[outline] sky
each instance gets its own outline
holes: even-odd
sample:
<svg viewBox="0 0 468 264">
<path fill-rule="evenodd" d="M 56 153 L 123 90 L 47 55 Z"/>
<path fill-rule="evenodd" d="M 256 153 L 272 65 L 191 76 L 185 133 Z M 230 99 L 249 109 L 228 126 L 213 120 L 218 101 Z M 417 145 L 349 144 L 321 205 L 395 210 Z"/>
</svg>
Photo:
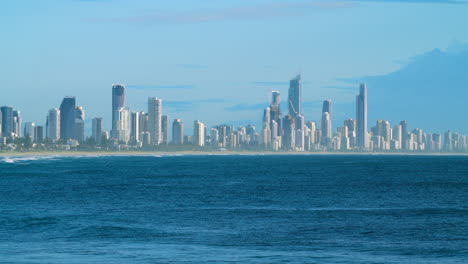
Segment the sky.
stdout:
<svg viewBox="0 0 468 264">
<path fill-rule="evenodd" d="M 373 125 L 377 119 L 387 119 L 393 124 L 406 118 L 412 128 L 417 126 L 427 131 L 442 132 L 447 129 L 468 133 L 467 109 L 460 95 L 467 95 L 468 79 L 465 72 L 468 67 L 468 1 L 432 0 L 280 0 L 184 0 L 170 1 L 148 0 L 5 0 L 0 2 L 0 83 L 0 105 L 9 105 L 21 111 L 24 120 L 44 124 L 48 109 L 59 107 L 63 96 L 77 96 L 77 104 L 85 107 L 88 130 L 93 117 L 104 117 L 105 127 L 110 128 L 112 84 L 126 84 L 126 105 L 133 111 L 147 110 L 147 97 L 154 96 L 163 99 L 163 111 L 170 119 L 181 118 L 189 131 L 197 118 L 209 126 L 225 123 L 235 125 L 260 124 L 263 108 L 268 107 L 271 90 L 280 90 L 283 99 L 282 110 L 287 111 L 286 100 L 289 80 L 298 74 L 302 74 L 303 113 L 307 120 L 320 120 L 322 100 L 332 99 L 334 127 L 341 125 L 345 118 L 355 118 L 355 99 L 360 81 L 368 83 L 369 95 L 369 125 Z M 439 99 L 441 93 L 445 93 L 444 101 Z M 457 113 L 451 118 L 446 117 L 452 113 Z"/>
</svg>

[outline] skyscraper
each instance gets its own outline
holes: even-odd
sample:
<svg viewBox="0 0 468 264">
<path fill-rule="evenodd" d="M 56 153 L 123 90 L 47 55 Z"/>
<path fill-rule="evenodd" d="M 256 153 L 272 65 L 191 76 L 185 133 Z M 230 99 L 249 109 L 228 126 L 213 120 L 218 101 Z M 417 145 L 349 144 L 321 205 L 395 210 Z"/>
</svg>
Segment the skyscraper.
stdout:
<svg viewBox="0 0 468 264">
<path fill-rule="evenodd" d="M 288 102 L 289 116 L 290 114 L 293 119 L 297 118 L 297 116 L 302 114 L 301 101 L 301 76 L 300 74 L 293 78 L 290 82 L 290 86 L 288 92 Z"/>
<path fill-rule="evenodd" d="M 60 138 L 60 110 L 56 108 L 49 110 L 47 117 L 46 126 L 46 137 L 53 142 L 57 142 Z"/>
<path fill-rule="evenodd" d="M 133 144 L 140 142 L 141 132 L 142 132 L 140 126 L 141 126 L 140 122 L 141 118 L 140 115 L 143 113 L 141 112 L 131 112 L 130 121 L 130 140 L 132 143 Z"/>
<path fill-rule="evenodd" d="M 161 123 L 162 137 L 162 143 L 167 145 L 169 141 L 168 136 L 169 129 L 168 126 L 168 116 L 166 115 L 162 115 Z"/>
<path fill-rule="evenodd" d="M 272 134 L 275 134 L 279 136 L 281 135 L 281 115 L 280 96 L 280 92 L 278 91 L 273 91 L 272 94 L 272 101 L 270 105 L 270 121 L 275 121 L 276 123 L 276 131 L 274 132 L 272 127 L 269 128 L 272 132 Z"/>
<path fill-rule="evenodd" d="M 321 133 L 322 137 L 321 142 L 323 146 L 327 146 L 330 144 L 332 137 L 332 132 L 331 117 L 329 112 L 323 112 L 322 116 L 321 127 Z"/>
<path fill-rule="evenodd" d="M 162 100 L 155 97 L 152 97 L 148 98 L 148 130 L 150 134 L 151 140 L 152 145 L 157 145 L 161 144 L 162 140 Z"/>
<path fill-rule="evenodd" d="M 77 106 L 75 109 L 75 121 L 74 128 L 75 126 L 75 131 L 73 139 L 78 140 L 76 141 L 83 142 L 85 139 L 85 114 L 84 110 L 82 106 Z"/>
<path fill-rule="evenodd" d="M 76 102 L 76 98 L 68 96 L 64 98 L 60 106 L 60 135 L 61 139 L 67 140 L 70 139 L 74 139 L 75 129 Z"/>
<path fill-rule="evenodd" d="M 130 141 L 130 113 L 129 109 L 125 107 L 120 107 L 116 112 L 116 139 L 119 139 L 117 140 L 126 144 Z"/>
<path fill-rule="evenodd" d="M 357 138 L 356 143 L 358 148 L 364 149 L 368 149 L 368 145 L 369 139 L 368 140 L 367 119 L 368 112 L 367 101 L 367 89 L 366 84 L 360 84 L 360 92 L 356 99 L 356 110 L 357 132 Z"/>
<path fill-rule="evenodd" d="M 181 119 L 174 119 L 172 127 L 172 140 L 173 144 L 179 145 L 184 143 L 184 128 Z"/>
<path fill-rule="evenodd" d="M 26 122 L 24 128 L 24 137 L 28 138 L 29 137 L 31 141 L 31 142 L 35 142 L 35 128 L 36 126 L 34 122 Z"/>
<path fill-rule="evenodd" d="M 0 109 L 0 110 L 2 114 L 2 133 L 3 137 L 9 137 L 13 132 L 14 134 L 14 121 L 13 108 L 8 106 L 2 106 Z"/>
<path fill-rule="evenodd" d="M 103 118 L 99 117 L 96 117 L 92 119 L 92 137 L 97 145 L 101 145 L 102 141 L 102 135 L 104 130 L 103 127 Z"/>
<path fill-rule="evenodd" d="M 407 150 L 409 148 L 408 143 L 409 138 L 408 135 L 408 130 L 409 132 L 408 126 L 408 122 L 405 120 L 404 120 L 400 122 L 400 124 L 402 128 L 402 148 L 403 150 Z"/>
<path fill-rule="evenodd" d="M 294 150 L 295 148 L 295 142 L 296 136 L 295 134 L 296 130 L 296 126 L 295 125 L 296 119 L 291 116 L 289 114 L 284 117 L 283 122 L 284 134 L 282 138 L 283 142 L 282 143 L 284 149 L 287 150 Z"/>
<path fill-rule="evenodd" d="M 201 122 L 198 120 L 197 119 L 194 123 L 194 130 L 193 143 L 198 146 L 203 147 L 205 143 L 205 125 Z"/>
<path fill-rule="evenodd" d="M 332 113 L 332 104 L 331 100 L 326 100 L 323 102 L 322 113 L 328 112 L 330 115 L 331 117 Z"/>
<path fill-rule="evenodd" d="M 115 138 L 117 137 L 116 132 L 117 134 L 116 128 L 117 122 L 116 124 L 117 113 L 116 111 L 125 106 L 125 87 L 124 85 L 114 84 L 112 87 L 112 124 L 111 137 Z"/>
<path fill-rule="evenodd" d="M 17 110 L 13 111 L 13 133 L 14 133 L 16 137 L 21 137 L 21 118 L 20 111 L 15 111 Z"/>
<path fill-rule="evenodd" d="M 42 143 L 44 140 L 44 127 L 42 126 L 36 126 L 35 129 L 34 133 L 35 135 L 35 141 L 38 143 Z"/>
</svg>

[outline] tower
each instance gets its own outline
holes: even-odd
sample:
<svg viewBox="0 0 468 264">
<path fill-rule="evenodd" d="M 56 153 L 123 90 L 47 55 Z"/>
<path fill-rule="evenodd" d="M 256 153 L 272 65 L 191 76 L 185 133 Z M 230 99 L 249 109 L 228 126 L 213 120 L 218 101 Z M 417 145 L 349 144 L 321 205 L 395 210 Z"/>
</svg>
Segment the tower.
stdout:
<svg viewBox="0 0 468 264">
<path fill-rule="evenodd" d="M 75 114 L 76 102 L 76 98 L 71 96 L 68 96 L 63 99 L 61 104 L 60 107 L 60 135 L 61 139 L 67 140 L 68 139 L 74 139 L 75 129 Z"/>
<path fill-rule="evenodd" d="M 158 145 L 162 143 L 162 100 L 155 97 L 151 97 L 149 98 L 148 99 L 148 132 L 150 133 L 151 143 L 151 144 L 156 145 Z"/>
<path fill-rule="evenodd" d="M 356 114 L 357 132 L 356 134 L 357 138 L 356 143 L 358 148 L 364 149 L 368 149 L 368 145 L 369 139 L 368 140 L 367 119 L 368 114 L 367 97 L 367 88 L 366 84 L 360 84 L 360 92 L 358 96 L 357 94 L 356 101 Z"/>
<path fill-rule="evenodd" d="M 118 113 L 116 111 L 125 106 L 125 87 L 124 85 L 114 84 L 112 87 L 112 124 L 111 137 L 116 138 L 116 132 L 117 134 L 116 127 L 117 123 L 116 122 L 117 115 Z"/>
</svg>

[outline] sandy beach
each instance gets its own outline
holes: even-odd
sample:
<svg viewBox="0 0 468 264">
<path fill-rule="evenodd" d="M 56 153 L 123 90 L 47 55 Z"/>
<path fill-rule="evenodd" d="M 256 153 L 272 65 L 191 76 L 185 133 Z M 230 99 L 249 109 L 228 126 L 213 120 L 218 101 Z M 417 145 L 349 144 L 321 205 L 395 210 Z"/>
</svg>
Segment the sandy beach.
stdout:
<svg viewBox="0 0 468 264">
<path fill-rule="evenodd" d="M 105 151 L 92 152 L 82 151 L 66 151 L 48 152 L 32 151 L 30 152 L 0 152 L 0 157 L 25 156 L 86 156 L 90 157 L 103 156 L 152 156 L 197 155 L 367 155 L 371 156 L 386 155 L 390 156 L 395 155 L 420 156 L 468 156 L 468 153 L 415 153 L 393 152 L 275 152 L 241 151 L 175 151 L 171 152 L 167 151 L 123 151 L 119 152 Z"/>
</svg>

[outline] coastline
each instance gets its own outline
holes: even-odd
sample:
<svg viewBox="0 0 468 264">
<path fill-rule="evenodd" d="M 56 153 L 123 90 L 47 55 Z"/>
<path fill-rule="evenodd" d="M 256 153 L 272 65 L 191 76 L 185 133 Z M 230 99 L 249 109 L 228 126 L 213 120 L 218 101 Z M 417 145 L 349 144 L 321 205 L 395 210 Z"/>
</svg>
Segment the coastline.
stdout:
<svg viewBox="0 0 468 264">
<path fill-rule="evenodd" d="M 239 151 L 159 151 L 134 151 L 110 152 L 101 151 L 97 152 L 85 151 L 82 152 L 78 151 L 59 151 L 61 152 L 46 151 L 42 152 L 38 151 L 39 152 L 0 152 L 0 157 L 48 156 L 52 156 L 65 157 L 70 156 L 74 157 L 78 156 L 87 157 L 114 156 L 205 156 L 203 155 L 212 156 L 214 155 L 219 156 L 242 155 L 248 156 L 255 155 L 310 155 L 314 156 L 333 155 L 333 156 L 340 155 L 353 155 L 376 156 L 468 156 L 468 153 L 416 153 L 394 152 L 283 152 Z"/>
</svg>

